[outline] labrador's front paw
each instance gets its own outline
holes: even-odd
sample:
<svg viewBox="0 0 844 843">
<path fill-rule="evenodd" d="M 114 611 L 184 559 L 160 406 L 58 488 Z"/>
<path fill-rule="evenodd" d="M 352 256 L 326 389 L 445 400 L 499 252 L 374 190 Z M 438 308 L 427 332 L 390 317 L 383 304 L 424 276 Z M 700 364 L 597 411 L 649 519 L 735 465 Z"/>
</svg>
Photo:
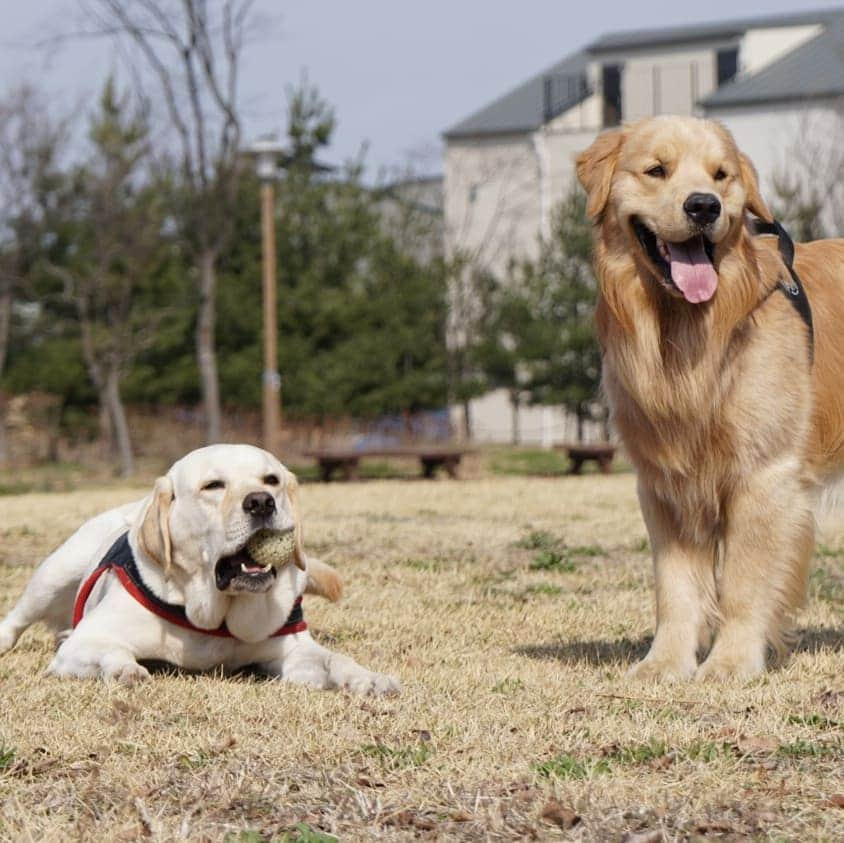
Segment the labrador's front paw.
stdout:
<svg viewBox="0 0 844 843">
<path fill-rule="evenodd" d="M 368 679 L 358 687 L 349 689 L 362 694 L 375 696 L 394 695 L 401 693 L 402 689 L 400 681 L 396 678 L 388 674 L 384 674 L 368 672 Z"/>
<path fill-rule="evenodd" d="M 334 687 L 347 690 L 353 693 L 364 695 L 377 695 L 396 694 L 401 691 L 401 684 L 397 679 L 387 674 L 380 674 L 367 670 L 350 658 L 336 654 L 332 654 L 329 664 L 330 684 Z"/>
</svg>

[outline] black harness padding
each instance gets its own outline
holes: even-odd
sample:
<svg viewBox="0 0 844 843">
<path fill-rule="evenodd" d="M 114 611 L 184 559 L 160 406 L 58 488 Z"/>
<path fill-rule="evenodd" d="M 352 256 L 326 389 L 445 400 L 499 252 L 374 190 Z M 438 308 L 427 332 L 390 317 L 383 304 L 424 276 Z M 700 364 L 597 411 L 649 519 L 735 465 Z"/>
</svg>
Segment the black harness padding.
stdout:
<svg viewBox="0 0 844 843">
<path fill-rule="evenodd" d="M 795 250 L 793 240 L 781 224 L 776 219 L 771 223 L 756 219 L 751 221 L 751 229 L 754 234 L 759 235 L 771 234 L 776 236 L 778 241 L 778 249 L 790 275 L 789 279 L 779 279 L 778 287 L 786 296 L 798 313 L 806 326 L 809 340 L 810 363 L 814 360 L 814 331 L 812 313 L 810 303 L 802 283 L 793 266 Z"/>
</svg>

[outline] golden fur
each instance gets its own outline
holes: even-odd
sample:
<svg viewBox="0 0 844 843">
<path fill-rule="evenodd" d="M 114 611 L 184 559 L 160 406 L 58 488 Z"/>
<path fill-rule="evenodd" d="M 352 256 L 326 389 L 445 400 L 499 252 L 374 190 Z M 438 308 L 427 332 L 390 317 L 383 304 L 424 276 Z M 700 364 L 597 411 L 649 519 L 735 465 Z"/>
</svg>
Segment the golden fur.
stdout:
<svg viewBox="0 0 844 843">
<path fill-rule="evenodd" d="M 790 617 L 804 599 L 814 536 L 814 510 L 820 489 L 841 477 L 844 466 L 844 240 L 829 240 L 797 246 L 795 266 L 811 301 L 815 330 L 814 363 L 805 324 L 777 285 L 786 272 L 774 238 L 751 236 L 746 225 L 747 212 L 770 222 L 753 167 L 721 124 L 692 118 L 659 117 L 604 133 L 577 160 L 577 174 L 588 194 L 588 212 L 595 222 L 594 262 L 600 289 L 596 319 L 604 360 L 603 381 L 615 425 L 638 472 L 640 502 L 653 548 L 658 626 L 649 654 L 633 671 L 638 677 L 673 678 L 752 675 L 764 669 L 768 643 L 782 651 Z M 713 247 L 712 262 L 719 283 L 711 300 L 693 305 L 668 281 L 634 232 L 634 218 L 664 242 L 684 243 L 701 231 L 683 210 L 684 200 L 699 191 L 719 198 L 721 214 L 705 231 Z M 697 654 L 709 650 L 706 660 L 698 667 Z"/>
</svg>

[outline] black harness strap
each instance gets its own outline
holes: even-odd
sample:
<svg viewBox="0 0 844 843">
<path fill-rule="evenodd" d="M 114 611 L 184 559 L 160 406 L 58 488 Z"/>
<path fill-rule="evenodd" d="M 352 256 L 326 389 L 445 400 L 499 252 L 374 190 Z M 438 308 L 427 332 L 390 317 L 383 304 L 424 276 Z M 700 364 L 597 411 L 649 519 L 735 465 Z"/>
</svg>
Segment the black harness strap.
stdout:
<svg viewBox="0 0 844 843">
<path fill-rule="evenodd" d="M 779 252 L 789 272 L 790 279 L 779 279 L 778 287 L 786 296 L 798 313 L 806 326 L 809 340 L 810 362 L 814 359 L 814 331 L 812 313 L 809 300 L 801 281 L 793 265 L 795 251 L 793 241 L 790 236 L 780 223 L 776 219 L 771 223 L 756 219 L 751 221 L 751 231 L 758 236 L 768 234 L 777 236 Z"/>
<path fill-rule="evenodd" d="M 223 637 L 234 637 L 224 623 L 218 629 L 208 630 L 197 627 L 188 619 L 184 606 L 167 602 L 156 595 L 144 582 L 137 567 L 128 539 L 128 532 L 120 536 L 112 545 L 101 562 L 81 586 L 74 607 L 73 626 L 78 625 L 84 614 L 85 604 L 100 576 L 109 571 L 114 571 L 127 591 L 140 603 L 151 612 L 173 624 L 208 635 Z M 277 637 L 307 630 L 307 624 L 304 620 L 301 597 L 298 597 L 284 625 L 270 636 Z"/>
</svg>

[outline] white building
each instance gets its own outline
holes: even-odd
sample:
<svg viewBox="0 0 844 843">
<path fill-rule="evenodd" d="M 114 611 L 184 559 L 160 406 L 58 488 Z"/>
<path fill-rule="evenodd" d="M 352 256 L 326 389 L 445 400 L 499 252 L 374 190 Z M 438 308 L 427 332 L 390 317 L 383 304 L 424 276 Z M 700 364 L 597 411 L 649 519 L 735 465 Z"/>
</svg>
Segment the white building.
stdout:
<svg viewBox="0 0 844 843">
<path fill-rule="evenodd" d="M 659 29 L 606 34 L 477 111 L 445 132 L 444 193 L 446 249 L 467 251 L 479 265 L 501 275 L 512 258 L 535 255 L 540 235 L 548 233 L 552 208 L 570 188 L 574 178 L 574 159 L 604 128 L 656 114 L 694 114 L 724 121 L 759 170 L 763 193 L 770 193 L 774 177 L 785 172 L 802 142 L 822 142 L 840 127 L 840 110 L 844 95 L 844 8 L 840 9 Z M 506 394 L 496 392 L 472 402 L 473 427 L 477 438 L 509 442 L 512 434 L 511 411 Z M 570 433 L 560 412 L 526 407 L 519 422 L 524 442 L 566 438 Z"/>
</svg>

